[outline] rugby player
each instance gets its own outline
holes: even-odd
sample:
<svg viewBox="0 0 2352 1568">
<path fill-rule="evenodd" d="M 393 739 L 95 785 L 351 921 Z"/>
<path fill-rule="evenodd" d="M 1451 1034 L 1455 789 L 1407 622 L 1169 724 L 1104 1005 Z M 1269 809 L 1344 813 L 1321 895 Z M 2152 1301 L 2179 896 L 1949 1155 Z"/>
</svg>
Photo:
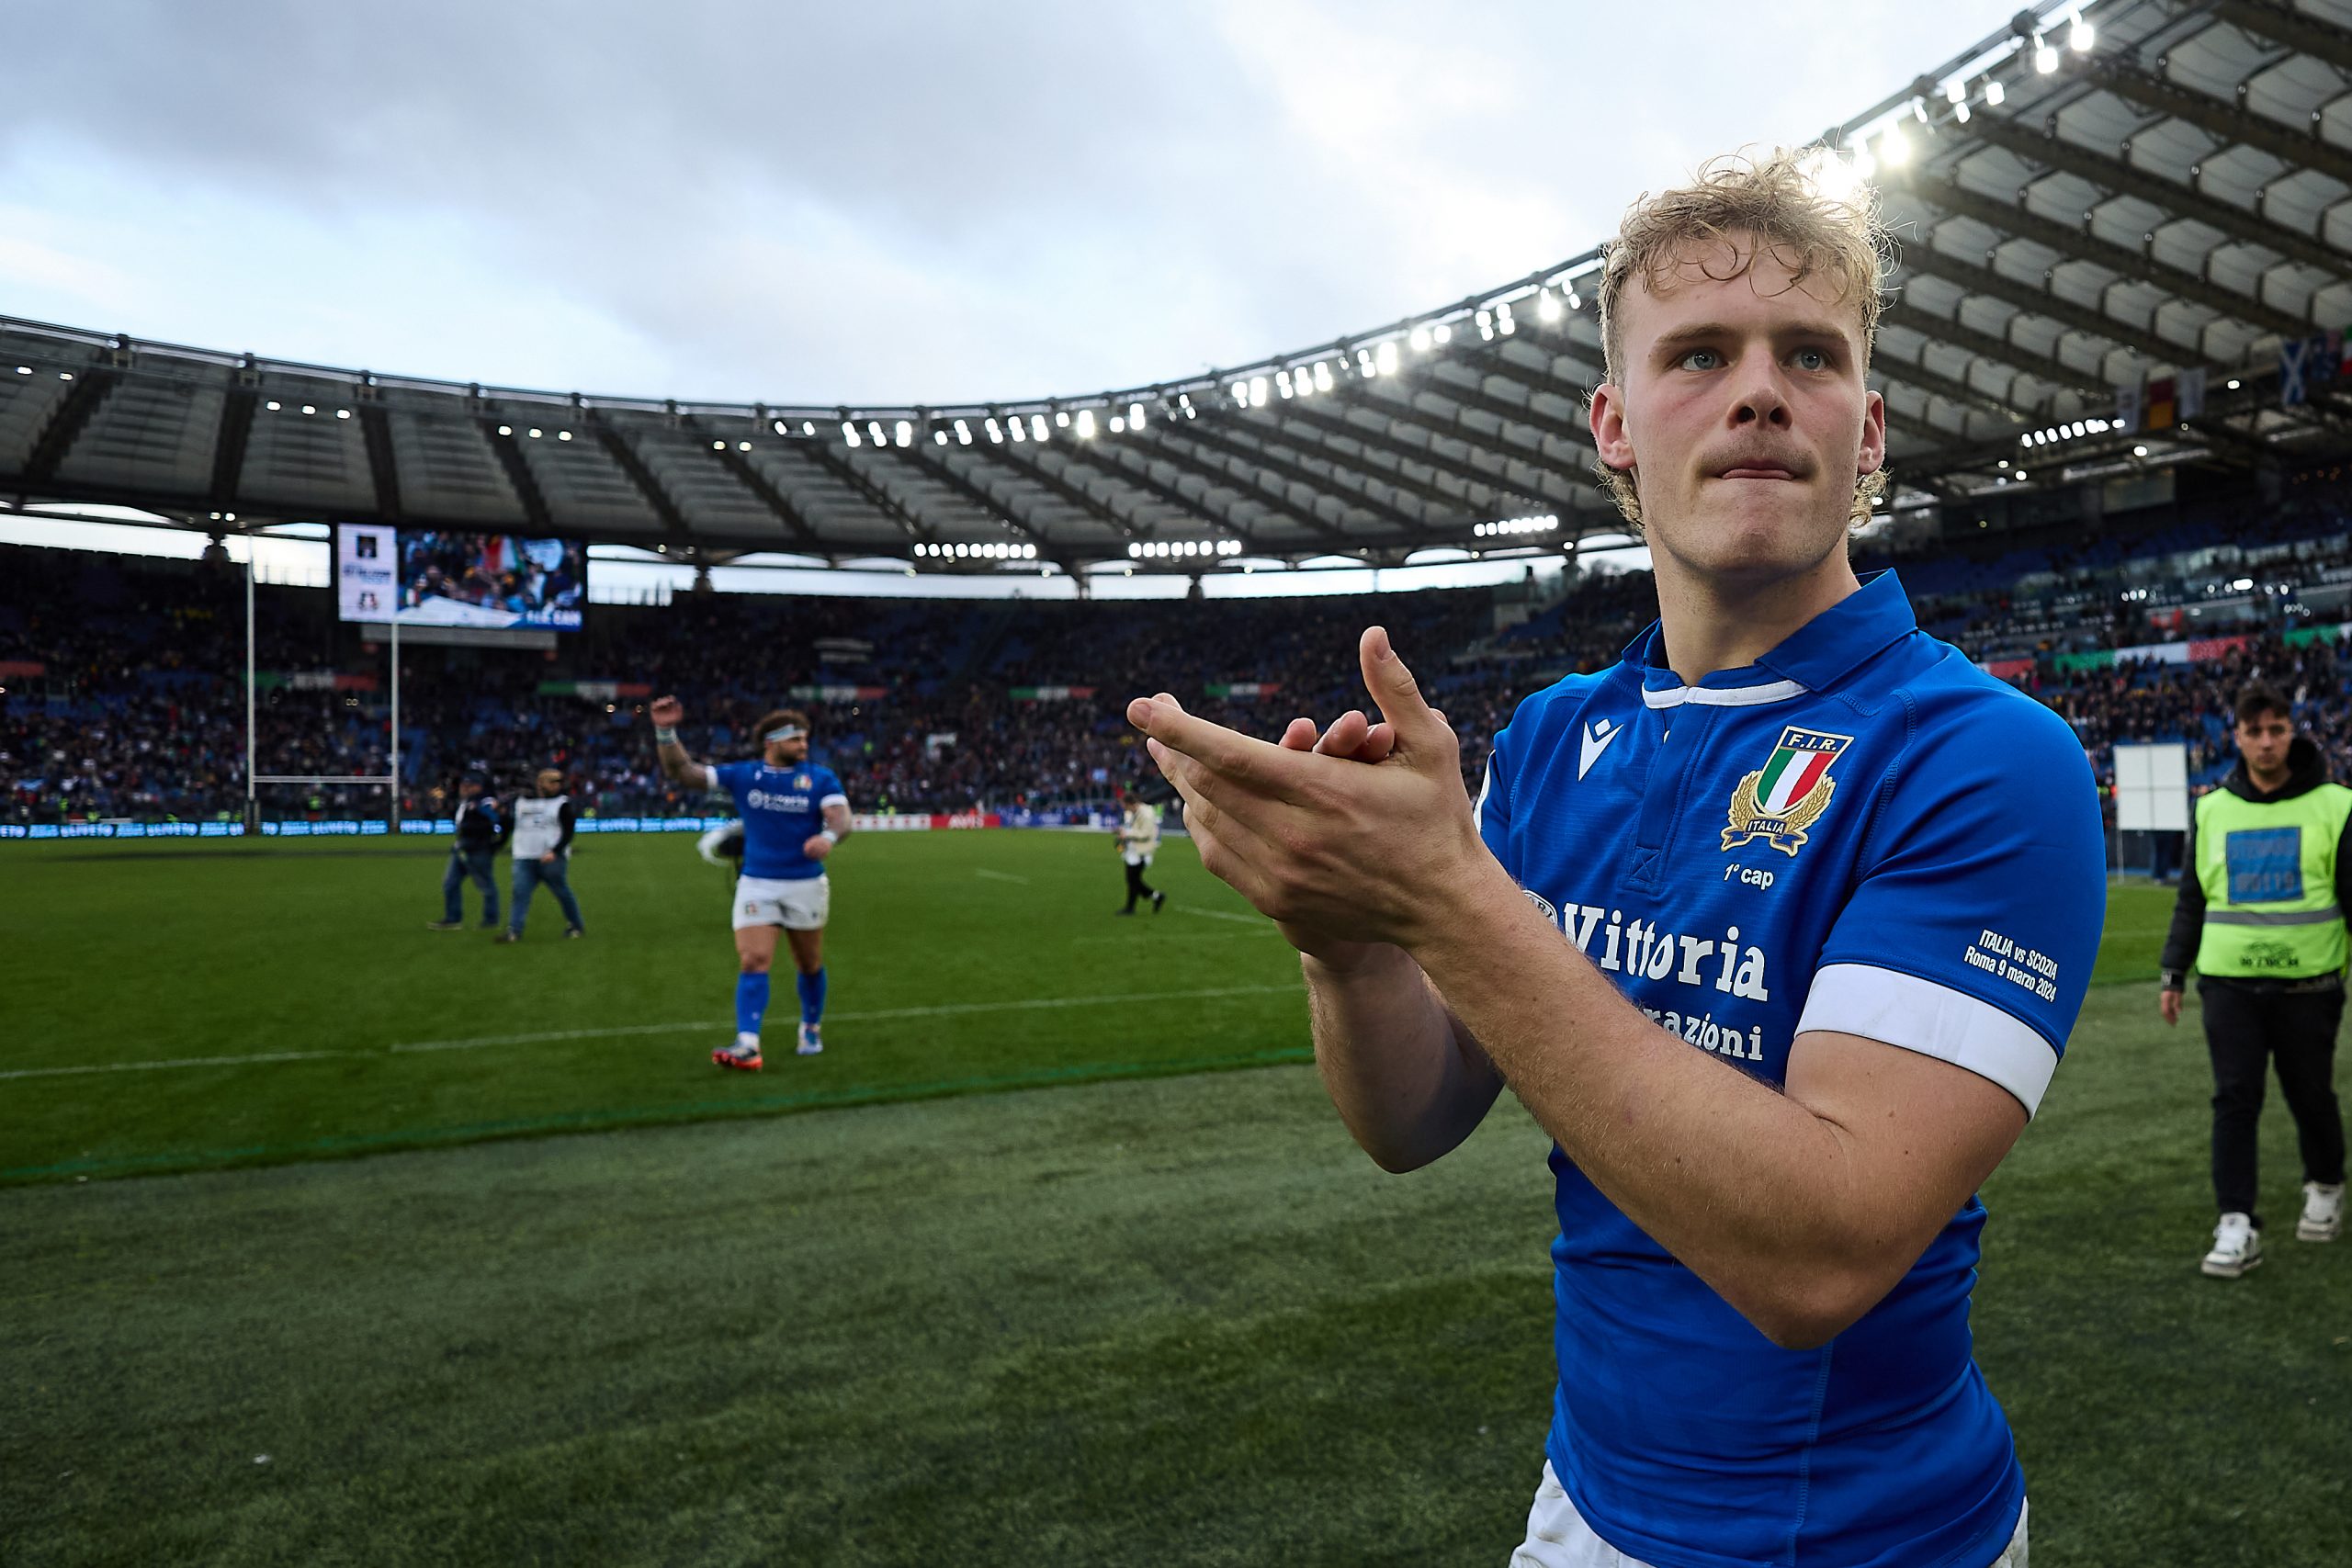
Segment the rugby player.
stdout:
<svg viewBox="0 0 2352 1568">
<path fill-rule="evenodd" d="M 1865 383 L 1886 257 L 1872 198 L 1835 199 L 1787 154 L 1723 164 L 1630 209 L 1598 287 L 1607 372 L 1588 413 L 1604 479 L 1653 553 L 1660 615 L 1613 666 L 1529 696 L 1498 736 L 1475 806 L 1457 773 L 1457 741 L 1377 626 L 1361 639 L 1362 672 L 1385 717 L 1298 722 L 1274 745 L 1192 717 L 1166 693 L 1130 705 L 1186 812 L 1203 863 L 1273 919 L 1302 954 L 1319 1071 L 1351 1134 L 1384 1168 L 1411 1170 L 1457 1146 L 1508 1085 L 1554 1139 L 1556 1386 L 1542 1480 L 1514 1564 L 1985 1568 L 2026 1561 L 2025 1486 L 2010 1429 L 1972 1358 L 1968 1307 L 1985 1213 L 1974 1192 L 2018 1137 L 2055 1069 L 2090 976 L 2105 907 L 2101 821 L 2085 751 L 2064 721 L 1921 632 L 1893 573 L 1857 580 L 1847 542 L 1883 487 L 1886 409 Z"/>
<path fill-rule="evenodd" d="M 676 735 L 684 706 L 675 696 L 665 696 L 650 707 L 664 775 L 689 789 L 722 788 L 731 795 L 743 823 L 743 864 L 734 886 L 733 923 L 739 966 L 736 997 L 737 1032 L 733 1043 L 713 1050 L 713 1061 L 726 1068 L 758 1071 L 763 1066 L 760 1034 L 779 928 L 785 932 L 797 973 L 801 1015 L 796 1052 L 811 1056 L 822 1051 L 820 1028 L 827 986 L 821 944 L 831 902 L 826 861 L 852 826 L 848 799 L 834 773 L 808 761 L 809 723 L 805 714 L 792 708 L 771 711 L 756 726 L 763 751 L 761 760 L 713 765 L 692 761 Z"/>
</svg>

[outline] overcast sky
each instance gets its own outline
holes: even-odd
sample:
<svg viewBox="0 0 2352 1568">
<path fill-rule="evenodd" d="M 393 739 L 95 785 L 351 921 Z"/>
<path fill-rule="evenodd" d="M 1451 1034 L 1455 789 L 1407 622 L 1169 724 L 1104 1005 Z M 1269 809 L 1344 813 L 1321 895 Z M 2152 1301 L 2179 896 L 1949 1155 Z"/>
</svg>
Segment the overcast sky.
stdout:
<svg viewBox="0 0 2352 1568">
<path fill-rule="evenodd" d="M 0 15 L 0 313 L 291 359 L 519 386 L 774 402 L 941 401 L 1073 393 L 1171 378 L 1375 326 L 1566 259 L 1608 233 L 1627 201 L 1730 147 L 1806 140 L 2001 27 L 2018 0 L 1669 0 L 1609 6 L 1563 0 L 1436 6 L 1376 0 L 1203 0 L 1168 4 L 526 3 L 280 4 L 271 0 L 13 0 Z"/>
</svg>

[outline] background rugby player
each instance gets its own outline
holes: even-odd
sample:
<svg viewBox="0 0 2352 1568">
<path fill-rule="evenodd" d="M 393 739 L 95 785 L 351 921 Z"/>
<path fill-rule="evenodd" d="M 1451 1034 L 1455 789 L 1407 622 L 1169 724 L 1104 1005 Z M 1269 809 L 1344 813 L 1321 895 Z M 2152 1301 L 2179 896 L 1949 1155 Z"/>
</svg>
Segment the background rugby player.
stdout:
<svg viewBox="0 0 2352 1568">
<path fill-rule="evenodd" d="M 732 796 L 743 825 L 743 865 L 734 886 L 733 925 L 740 968 L 736 990 L 737 1035 L 733 1043 L 712 1052 L 721 1066 L 755 1071 L 763 1066 L 759 1032 L 770 993 L 769 976 L 779 928 L 785 931 L 796 964 L 801 1009 L 797 1054 L 811 1056 L 822 1051 L 820 1026 L 827 987 L 821 943 L 830 907 L 830 882 L 823 863 L 852 825 L 847 796 L 832 771 L 808 761 L 809 720 L 799 710 L 779 709 L 762 717 L 756 729 L 763 746 L 763 759 L 711 766 L 692 761 L 676 737 L 684 705 L 673 695 L 650 705 L 661 763 L 667 777 L 692 789 L 723 788 Z"/>
</svg>

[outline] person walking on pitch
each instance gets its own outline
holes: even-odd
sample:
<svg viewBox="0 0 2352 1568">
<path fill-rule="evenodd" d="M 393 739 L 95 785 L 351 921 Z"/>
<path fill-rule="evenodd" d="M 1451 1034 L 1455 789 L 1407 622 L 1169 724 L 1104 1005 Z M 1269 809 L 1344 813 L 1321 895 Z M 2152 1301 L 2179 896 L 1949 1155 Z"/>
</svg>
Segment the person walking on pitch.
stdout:
<svg viewBox="0 0 2352 1568">
<path fill-rule="evenodd" d="M 580 907 L 569 885 L 568 870 L 578 815 L 564 788 L 564 775 L 557 769 L 544 769 L 537 775 L 537 795 L 516 800 L 512 840 L 514 875 L 510 925 L 494 939 L 503 943 L 520 942 L 534 890 L 544 885 L 556 898 L 567 920 L 566 938 L 577 939 L 585 935 Z"/>
<path fill-rule="evenodd" d="M 734 1042 L 713 1051 L 713 1061 L 726 1068 L 758 1071 L 762 1066 L 761 1027 L 770 993 L 770 974 L 779 929 L 785 933 L 797 971 L 801 1012 L 796 1053 L 811 1056 L 823 1051 L 820 1027 L 827 990 L 822 939 L 830 910 L 830 884 L 825 863 L 852 827 L 849 802 L 835 773 L 808 761 L 810 725 L 806 715 L 793 708 L 771 711 L 757 725 L 762 758 L 714 765 L 693 761 L 677 737 L 684 706 L 675 696 L 664 696 L 650 707 L 662 768 L 670 780 L 690 789 L 723 788 L 732 796 L 743 825 L 742 870 L 734 886 L 733 922 L 739 968 L 735 995 L 737 1031 Z"/>
<path fill-rule="evenodd" d="M 1114 836 L 1125 867 L 1126 903 L 1116 914 L 1132 917 L 1139 899 L 1147 900 L 1156 915 L 1165 903 L 1165 893 L 1150 887 L 1144 880 L 1144 871 L 1150 865 L 1159 845 L 1159 814 L 1157 808 L 1140 799 L 1130 786 L 1116 792 L 1123 807 L 1123 818 Z"/>
<path fill-rule="evenodd" d="M 503 814 L 495 798 L 487 793 L 485 778 L 478 773 L 468 773 L 460 784 L 461 798 L 455 813 L 455 836 L 442 886 L 445 902 L 444 918 L 428 925 L 434 931 L 454 931 L 463 928 L 462 886 L 469 879 L 479 887 L 481 898 L 483 930 L 493 930 L 499 926 L 500 900 L 493 867 L 495 855 L 506 847 L 513 831 L 512 818 Z"/>
</svg>

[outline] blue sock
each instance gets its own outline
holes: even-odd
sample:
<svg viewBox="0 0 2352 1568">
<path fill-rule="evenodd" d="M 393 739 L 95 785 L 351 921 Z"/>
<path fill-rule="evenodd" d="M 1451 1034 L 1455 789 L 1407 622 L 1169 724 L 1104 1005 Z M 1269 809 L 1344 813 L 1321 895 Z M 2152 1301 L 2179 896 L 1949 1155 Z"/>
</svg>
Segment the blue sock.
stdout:
<svg viewBox="0 0 2352 1568">
<path fill-rule="evenodd" d="M 826 971 L 821 967 L 813 973 L 800 973 L 797 977 L 802 1022 L 814 1027 L 820 1021 L 825 1004 L 827 983 Z"/>
<path fill-rule="evenodd" d="M 736 1015 L 739 1032 L 756 1035 L 760 1030 L 763 1014 L 769 999 L 770 975 L 763 973 L 740 973 L 736 993 Z"/>
</svg>

